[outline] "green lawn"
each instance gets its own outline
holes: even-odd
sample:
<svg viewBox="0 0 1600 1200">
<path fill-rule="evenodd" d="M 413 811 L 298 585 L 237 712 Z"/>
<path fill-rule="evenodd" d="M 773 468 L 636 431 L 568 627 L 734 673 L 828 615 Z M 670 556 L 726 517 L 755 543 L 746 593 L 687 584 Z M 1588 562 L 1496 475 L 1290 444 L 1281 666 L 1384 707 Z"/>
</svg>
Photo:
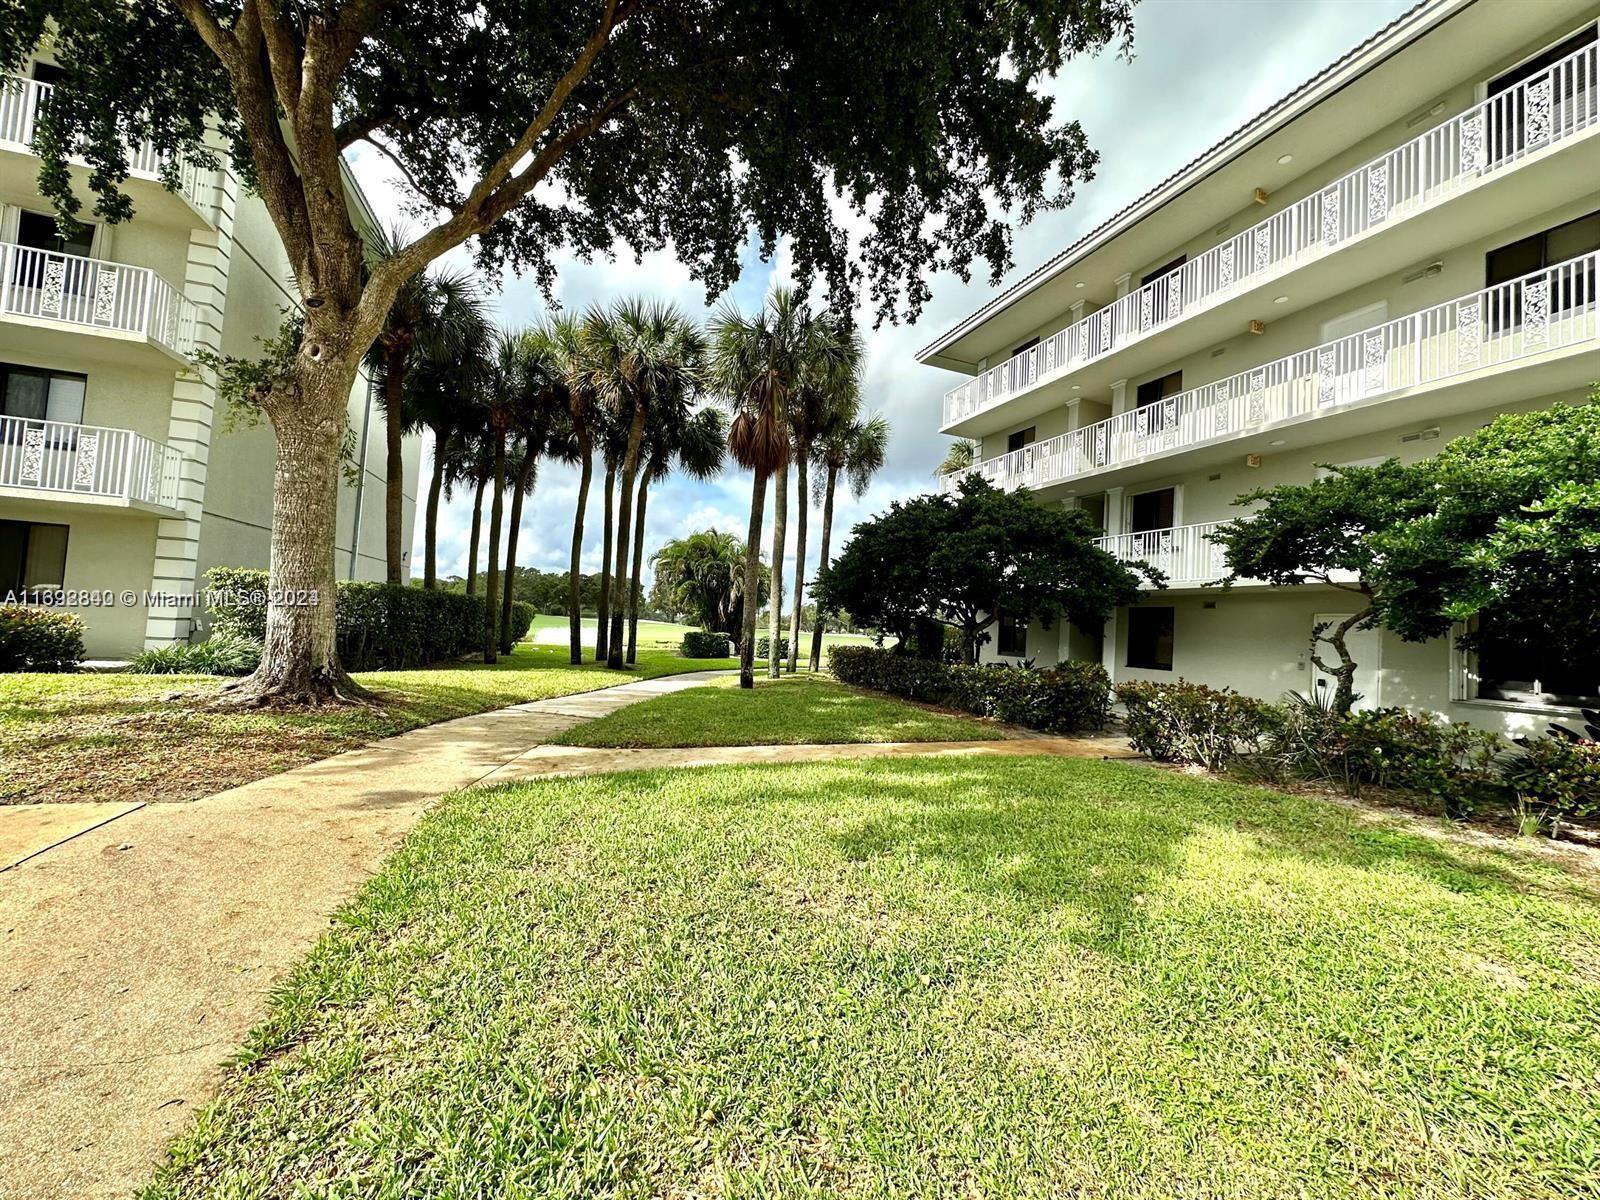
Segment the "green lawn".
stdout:
<svg viewBox="0 0 1600 1200">
<path fill-rule="evenodd" d="M 183 800 L 195 798 L 415 727 L 525 701 L 588 691 L 630 679 L 736 665 L 732 660 L 686 660 L 641 638 L 637 670 L 615 673 L 591 662 L 571 667 L 566 647 L 522 644 L 497 664 L 459 663 L 418 670 L 361 673 L 356 678 L 383 698 L 381 708 L 344 707 L 288 713 L 214 711 L 205 704 L 224 683 L 213 677 L 61 674 L 0 675 L 0 804 L 60 800 Z"/>
<path fill-rule="evenodd" d="M 667 622 L 641 620 L 639 637 L 641 646 L 654 642 L 676 649 L 685 633 L 696 631 L 699 627 Z M 535 617 L 529 636 L 533 640 L 542 644 L 565 642 L 569 619 L 563 615 L 540 614 Z M 868 635 L 830 632 L 824 631 L 824 647 L 840 644 L 864 645 L 873 642 Z M 596 620 L 593 616 L 581 619 L 585 637 L 592 645 L 595 632 Z M 809 654 L 811 635 L 809 630 L 802 633 L 802 657 Z M 763 623 L 758 630 L 758 637 L 766 634 L 767 626 Z"/>
<path fill-rule="evenodd" d="M 1004 734 L 991 724 L 926 709 L 895 699 L 856 691 L 826 678 L 803 674 L 775 680 L 760 678 L 754 691 L 739 690 L 735 676 L 637 705 L 575 728 L 556 740 L 565 744 L 592 747 L 688 747 L 737 745 L 949 741 L 1003 738 Z"/>
<path fill-rule="evenodd" d="M 1600 1154 L 1600 910 L 1593 885 L 1524 858 L 1423 835 L 1341 806 L 1121 763 L 1046 758 L 932 759 L 670 771 L 592 777 L 459 793 L 430 814 L 282 988 L 219 1099 L 182 1138 L 145 1198 L 590 1196 L 1399 1197 L 1549 1198 L 1594 1195 Z"/>
</svg>

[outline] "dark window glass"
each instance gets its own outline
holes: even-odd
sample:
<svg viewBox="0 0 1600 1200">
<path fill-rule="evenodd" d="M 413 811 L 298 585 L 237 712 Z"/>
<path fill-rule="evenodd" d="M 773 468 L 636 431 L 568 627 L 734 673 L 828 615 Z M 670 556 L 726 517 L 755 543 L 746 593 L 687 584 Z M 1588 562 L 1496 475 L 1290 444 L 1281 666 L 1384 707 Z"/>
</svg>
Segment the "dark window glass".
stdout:
<svg viewBox="0 0 1600 1200">
<path fill-rule="evenodd" d="M 1187 261 L 1186 255 L 1181 255 L 1171 261 L 1142 276 L 1140 283 L 1141 287 L 1149 284 L 1182 267 Z"/>
<path fill-rule="evenodd" d="M 1595 212 L 1490 251 L 1486 255 L 1486 286 L 1491 287 L 1558 264 L 1600 250 L 1600 212 Z M 1590 263 L 1583 263 L 1559 273 L 1550 294 L 1550 311 L 1553 316 L 1594 304 L 1596 298 L 1595 273 Z M 1522 323 L 1521 290 L 1491 296 L 1487 325 L 1491 334 L 1516 328 Z"/>
<path fill-rule="evenodd" d="M 1039 344 L 1041 339 L 1037 335 L 1012 349 L 1010 357 L 1021 354 Z"/>
<path fill-rule="evenodd" d="M 997 648 L 999 655 L 1007 657 L 1025 657 L 1027 652 L 1027 637 L 1028 621 L 1024 618 L 1017 618 L 1002 613 L 998 620 Z"/>
<path fill-rule="evenodd" d="M 0 415 L 36 420 L 48 420 L 78 424 L 82 422 L 86 376 L 61 372 L 50 372 L 0 363 Z"/>
<path fill-rule="evenodd" d="M 1173 663 L 1175 609 L 1171 607 L 1141 607 L 1128 610 L 1129 621 L 1126 665 L 1135 668 L 1162 670 L 1171 670 Z"/>
<path fill-rule="evenodd" d="M 65 69 L 57 65 L 37 60 L 31 67 L 31 75 L 33 79 L 39 82 L 52 85 L 60 81 L 65 76 Z"/>
<path fill-rule="evenodd" d="M 1156 491 L 1141 493 L 1132 497 L 1130 508 L 1130 525 L 1129 532 L 1136 533 L 1168 529 L 1174 526 L 1175 508 L 1175 489 L 1168 488 Z"/>
<path fill-rule="evenodd" d="M 86 225 L 70 238 L 62 236 L 54 218 L 50 215 L 23 210 L 19 215 L 18 244 L 38 249 L 87 257 L 92 246 L 93 227 Z"/>
<path fill-rule="evenodd" d="M 1035 439 L 1036 428 L 1031 426 L 1022 430 L 1016 431 L 1007 436 L 1007 452 L 1015 451 L 1033 443 Z"/>
<path fill-rule="evenodd" d="M 1600 647 L 1591 647 L 1577 657 L 1552 649 L 1541 637 L 1497 631 L 1491 619 L 1482 620 L 1477 636 L 1478 696 L 1482 698 L 1551 704 L 1592 706 L 1600 702 Z"/>
<path fill-rule="evenodd" d="M 0 520 L 0 591 L 11 592 L 39 589 L 58 589 L 63 587 L 68 533 L 68 526 Z"/>
<path fill-rule="evenodd" d="M 1162 377 L 1140 384 L 1136 390 L 1136 407 L 1143 408 L 1152 405 L 1169 396 L 1177 394 L 1183 390 L 1183 371 L 1176 371 Z"/>
</svg>

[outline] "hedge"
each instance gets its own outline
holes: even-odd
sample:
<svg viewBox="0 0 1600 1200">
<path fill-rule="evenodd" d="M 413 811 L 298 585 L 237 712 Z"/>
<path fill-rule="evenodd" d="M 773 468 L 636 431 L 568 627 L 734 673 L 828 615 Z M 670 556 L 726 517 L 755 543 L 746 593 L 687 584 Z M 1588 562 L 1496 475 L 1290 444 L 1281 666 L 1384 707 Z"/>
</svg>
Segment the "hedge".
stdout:
<svg viewBox="0 0 1600 1200">
<path fill-rule="evenodd" d="M 762 636 L 757 640 L 755 658 L 764 660 L 768 659 L 771 646 L 770 636 Z M 789 638 L 785 636 L 779 639 L 778 658 L 787 659 L 789 652 Z"/>
<path fill-rule="evenodd" d="M 679 651 L 681 657 L 693 659 L 714 659 L 730 657 L 730 640 L 726 634 L 707 630 L 695 630 L 684 634 Z"/>
<path fill-rule="evenodd" d="M 340 581 L 336 592 L 336 635 L 339 658 L 346 670 L 402 669 L 424 666 L 481 650 L 484 638 L 485 602 L 482 596 L 363 581 Z M 241 568 L 214 568 L 208 572 L 208 608 L 214 633 L 236 634 L 258 642 L 264 639 L 266 619 L 267 571 Z M 513 605 L 513 630 L 519 641 L 532 624 L 532 606 L 519 601 Z"/>
<path fill-rule="evenodd" d="M 1049 732 L 1071 732 L 1103 728 L 1109 713 L 1110 683 L 1104 668 L 1098 663 L 1066 662 L 1045 670 L 947 664 L 874 647 L 839 645 L 830 650 L 829 669 L 842 682 L 898 695 L 912 700 L 942 704 L 978 715 Z"/>
<path fill-rule="evenodd" d="M 1216 771 L 1242 755 L 1258 750 L 1264 737 L 1277 725 L 1277 712 L 1273 705 L 1234 692 L 1180 680 L 1176 683 L 1128 682 L 1118 685 L 1115 696 L 1124 705 L 1126 733 L 1133 748 L 1157 761 L 1197 764 Z"/>
<path fill-rule="evenodd" d="M 84 625 L 82 619 L 74 614 L 18 605 L 0 605 L 0 672 L 54 672 L 74 670 L 84 657 L 83 635 Z"/>
</svg>

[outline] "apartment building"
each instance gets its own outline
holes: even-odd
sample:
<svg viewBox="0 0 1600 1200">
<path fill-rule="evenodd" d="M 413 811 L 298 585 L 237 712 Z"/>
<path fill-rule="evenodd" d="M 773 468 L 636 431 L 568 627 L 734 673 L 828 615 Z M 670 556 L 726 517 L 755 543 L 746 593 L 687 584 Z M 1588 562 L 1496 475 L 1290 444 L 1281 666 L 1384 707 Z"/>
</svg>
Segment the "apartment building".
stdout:
<svg viewBox="0 0 1600 1200">
<path fill-rule="evenodd" d="M 1106 531 L 1102 544 L 1123 559 L 1149 561 L 1167 573 L 1170 587 L 1117 614 L 1100 637 L 1003 621 L 987 658 L 1101 658 L 1115 679 L 1194 680 L 1270 699 L 1333 688 L 1309 659 L 1312 625 L 1353 611 L 1350 595 L 1325 587 L 1216 586 L 1226 567 L 1205 533 L 1239 512 L 1234 499 L 1254 487 L 1312 480 L 1320 465 L 1420 459 L 1503 412 L 1581 400 L 1600 373 L 1596 291 L 1600 246 L 1600 7 L 1592 0 L 1427 0 L 919 352 L 920 361 L 969 376 L 944 396 L 941 431 L 982 442 L 975 471 L 1002 488 L 1026 488 L 1042 503 L 1086 508 Z M 1416 645 L 1374 630 L 1352 638 L 1362 706 L 1404 705 L 1511 733 L 1542 726 L 1552 713 L 1600 702 L 1600 657 L 1577 663 L 1501 646 L 1485 628 L 1480 651 L 1465 653 L 1453 637 Z"/>
<path fill-rule="evenodd" d="M 35 122 L 60 70 L 43 48 L 19 74 L 0 77 L 0 594 L 58 588 L 86 622 L 86 648 L 91 658 L 122 658 L 142 648 L 190 640 L 205 615 L 190 604 L 149 603 L 148 594 L 190 596 L 212 565 L 268 565 L 274 444 L 269 424 L 241 422 L 220 406 L 211 379 L 194 368 L 201 349 L 252 358 L 297 300 L 286 256 L 260 198 L 245 193 L 233 171 L 183 167 L 176 192 L 162 185 L 163 160 L 148 146 L 132 148 L 126 188 L 135 205 L 134 219 L 117 225 L 96 223 L 74 238 L 62 238 L 36 185 L 39 161 L 31 152 Z M 349 419 L 357 440 L 340 498 L 338 560 L 341 576 L 384 578 L 384 425 L 374 391 L 362 377 L 350 396 Z M 406 546 L 410 545 L 420 441 L 409 437 L 405 453 Z M 352 178 L 346 177 L 359 223 L 376 224 Z M 88 214 L 93 209 L 85 168 L 73 168 Z"/>
</svg>

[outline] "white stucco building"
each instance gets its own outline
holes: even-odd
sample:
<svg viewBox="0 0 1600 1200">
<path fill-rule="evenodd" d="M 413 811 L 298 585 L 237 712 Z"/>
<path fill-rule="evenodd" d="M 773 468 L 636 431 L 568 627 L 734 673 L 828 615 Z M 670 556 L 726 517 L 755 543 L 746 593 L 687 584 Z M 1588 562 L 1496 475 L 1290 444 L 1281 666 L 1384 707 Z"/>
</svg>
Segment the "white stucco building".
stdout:
<svg viewBox="0 0 1600 1200">
<path fill-rule="evenodd" d="M 138 601 L 74 607 L 86 621 L 90 657 L 123 657 L 144 647 L 189 640 L 204 613 L 188 607 L 148 606 L 144 593 L 193 594 L 212 565 L 267 566 L 274 450 L 270 425 L 230 422 L 208 379 L 192 369 L 197 348 L 252 358 L 297 299 L 285 255 L 261 200 L 245 193 L 233 172 L 184 169 L 180 190 L 170 193 L 157 178 L 163 163 L 149 147 L 133 149 L 127 190 L 136 208 L 132 221 L 94 224 L 83 237 L 63 242 L 36 182 L 40 162 L 30 151 L 35 120 L 57 70 L 43 50 L 19 74 L 0 77 L 0 596 L 26 589 L 134 593 Z M 359 443 L 339 501 L 338 562 L 341 577 L 384 578 L 384 431 L 381 409 L 363 377 L 350 397 L 349 419 Z M 420 443 L 407 440 L 405 546 L 410 547 Z M 374 223 L 353 180 L 346 177 L 361 223 Z M 87 215 L 94 208 L 83 169 L 73 169 Z"/>
<path fill-rule="evenodd" d="M 1596 285 L 1600 248 L 1600 7 L 1591 0 L 1431 0 L 1411 11 L 923 349 L 920 361 L 970 376 L 944 396 L 941 430 L 982 441 L 980 472 L 1000 487 L 1028 487 L 1040 502 L 1089 509 L 1115 553 L 1161 566 L 1171 587 L 1116 615 L 1098 640 L 1064 627 L 1004 628 L 985 656 L 1101 658 L 1115 679 L 1195 680 L 1267 698 L 1333 686 L 1308 661 L 1312 624 L 1354 610 L 1351 596 L 1326 588 L 1210 587 L 1225 571 L 1204 532 L 1237 513 L 1234 497 L 1259 486 L 1312 479 L 1318 464 L 1418 459 L 1505 411 L 1582 399 L 1600 372 Z M 1542 727 L 1553 712 L 1600 697 L 1600 655 L 1583 664 L 1498 653 L 1489 629 L 1481 653 L 1464 653 L 1451 638 L 1416 645 L 1373 631 L 1352 638 L 1363 705 L 1409 705 L 1507 732 Z"/>
</svg>

